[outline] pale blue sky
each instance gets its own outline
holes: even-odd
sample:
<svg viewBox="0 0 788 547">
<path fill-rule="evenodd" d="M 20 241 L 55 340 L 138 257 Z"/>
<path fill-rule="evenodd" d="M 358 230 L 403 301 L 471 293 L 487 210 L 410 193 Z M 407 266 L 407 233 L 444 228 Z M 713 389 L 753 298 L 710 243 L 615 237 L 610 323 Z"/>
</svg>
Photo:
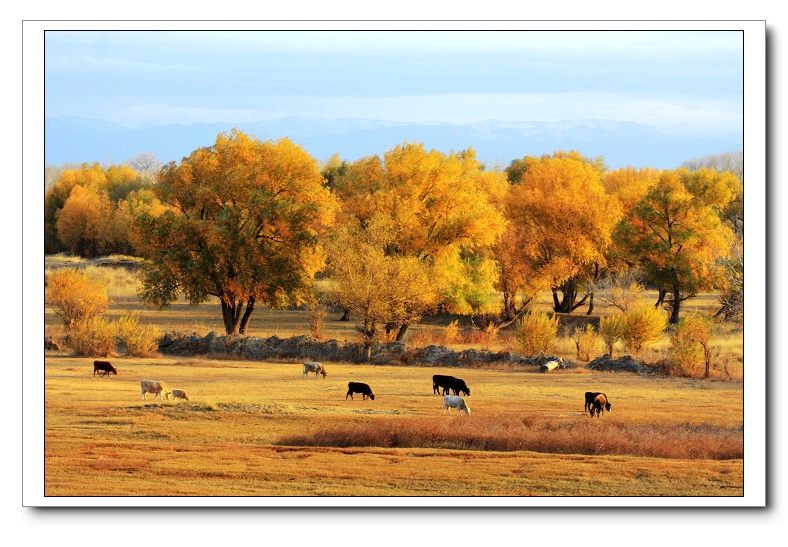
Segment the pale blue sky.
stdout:
<svg viewBox="0 0 788 547">
<path fill-rule="evenodd" d="M 545 32 L 334 32 L 46 32 L 46 115 L 52 117 L 82 117 L 135 127 L 202 122 L 242 123 L 292 116 L 371 119 L 392 121 L 468 123 L 492 119 L 511 121 L 613 120 L 646 124 L 668 134 L 701 137 L 742 131 L 742 35 L 738 32 L 633 32 Z"/>
</svg>

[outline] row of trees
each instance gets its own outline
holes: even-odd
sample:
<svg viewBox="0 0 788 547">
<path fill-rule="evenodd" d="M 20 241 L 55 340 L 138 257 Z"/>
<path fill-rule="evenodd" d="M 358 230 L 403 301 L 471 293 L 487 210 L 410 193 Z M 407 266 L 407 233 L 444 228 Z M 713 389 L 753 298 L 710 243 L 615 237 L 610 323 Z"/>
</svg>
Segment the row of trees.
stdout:
<svg viewBox="0 0 788 547">
<path fill-rule="evenodd" d="M 583 306 L 592 314 L 596 289 L 603 283 L 636 272 L 642 281 L 660 289 L 656 306 L 668 305 L 671 323 L 678 321 L 681 303 L 704 289 L 726 286 L 726 261 L 744 224 L 741 215 L 741 179 L 734 174 L 709 168 L 666 170 L 628 168 L 608 171 L 602 162 L 571 152 L 514 160 L 504 172 L 486 171 L 471 149 L 447 154 L 405 142 L 383 154 L 348 163 L 335 156 L 321 170 L 315 160 L 289 140 L 262 142 L 236 131 L 218 136 L 216 142 L 160 169 L 155 186 L 136 189 L 113 202 L 116 177 L 104 169 L 102 182 L 70 185 L 63 176 L 52 187 L 50 220 L 59 239 L 68 232 L 68 200 L 79 201 L 86 187 L 121 211 L 134 191 L 141 202 L 124 233 L 131 248 L 149 259 L 144 275 L 144 300 L 165 307 L 181 294 L 195 304 L 215 295 L 220 301 L 227 333 L 244 333 L 255 306 L 278 306 L 315 301 L 314 278 L 320 275 L 329 287 L 322 296 L 357 318 L 360 334 L 371 343 L 384 332 L 396 332 L 399 339 L 424 313 L 437 310 L 471 314 L 501 323 L 514 320 L 538 291 L 551 291 L 556 312 L 571 312 Z M 148 201 L 139 198 L 142 191 L 151 192 Z"/>
<path fill-rule="evenodd" d="M 48 168 L 44 212 L 45 236 L 45 253 L 68 251 L 75 255 L 91 257 L 116 253 L 125 254 L 136 254 L 135 248 L 129 237 L 133 222 L 143 214 L 158 216 L 166 209 L 154 191 L 157 162 L 148 155 L 141 155 L 126 164 L 103 167 L 98 164 Z"/>
</svg>

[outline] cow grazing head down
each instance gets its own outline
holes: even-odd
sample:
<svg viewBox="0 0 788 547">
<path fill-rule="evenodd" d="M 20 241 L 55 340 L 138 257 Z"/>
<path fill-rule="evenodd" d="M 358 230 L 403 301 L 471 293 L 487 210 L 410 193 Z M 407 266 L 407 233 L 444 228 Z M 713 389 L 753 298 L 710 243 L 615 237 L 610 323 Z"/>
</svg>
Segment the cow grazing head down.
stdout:
<svg viewBox="0 0 788 547">
<path fill-rule="evenodd" d="M 110 362 L 97 360 L 94 363 L 94 372 L 93 370 L 94 377 L 97 373 L 100 375 L 109 376 L 109 374 L 117 375 L 117 371 Z"/>
<path fill-rule="evenodd" d="M 589 411 L 592 418 L 596 414 L 597 417 L 600 417 L 604 410 L 611 411 L 612 405 L 609 401 L 604 393 L 598 393 L 594 398 L 592 402 L 589 406 Z"/>
</svg>

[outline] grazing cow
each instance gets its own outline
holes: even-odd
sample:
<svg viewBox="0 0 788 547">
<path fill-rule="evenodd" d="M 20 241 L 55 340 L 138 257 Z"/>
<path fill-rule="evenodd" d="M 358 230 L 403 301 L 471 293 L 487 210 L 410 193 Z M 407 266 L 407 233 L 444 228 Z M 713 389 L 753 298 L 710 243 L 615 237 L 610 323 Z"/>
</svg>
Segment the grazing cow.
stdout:
<svg viewBox="0 0 788 547">
<path fill-rule="evenodd" d="M 154 394 L 154 401 L 157 396 L 161 399 L 169 399 L 170 394 L 172 393 L 163 382 L 147 380 L 141 380 L 141 392 L 143 400 L 146 400 L 146 394 L 150 393 Z"/>
<path fill-rule="evenodd" d="M 185 391 L 180 389 L 173 389 L 171 393 L 173 400 L 181 399 L 188 400 L 190 400 L 189 399 Z"/>
<path fill-rule="evenodd" d="M 465 411 L 470 416 L 470 409 L 463 398 L 459 396 L 444 395 L 444 415 L 447 411 L 451 415 L 450 408 L 456 408 L 459 416 L 460 411 Z"/>
<path fill-rule="evenodd" d="M 371 400 L 375 400 L 375 395 L 373 394 L 369 385 L 365 383 L 349 382 L 348 385 L 348 390 L 346 396 L 346 400 L 349 395 L 352 400 L 354 393 L 362 394 L 364 401 L 368 395 Z"/>
<path fill-rule="evenodd" d="M 302 378 L 306 378 L 310 372 L 315 373 L 316 380 L 321 374 L 324 379 L 327 375 L 327 373 L 324 366 L 320 363 L 316 362 L 307 362 L 303 364 L 303 371 Z"/>
<path fill-rule="evenodd" d="M 594 398 L 589 408 L 590 415 L 593 417 L 595 413 L 598 418 L 604 410 L 611 411 L 612 405 L 608 400 L 604 393 L 598 393 Z"/>
<path fill-rule="evenodd" d="M 446 395 L 452 392 L 456 395 L 464 394 L 470 397 L 470 390 L 463 379 L 452 377 L 454 376 L 434 375 L 433 378 L 433 394 L 439 394 Z M 440 393 L 441 388 L 444 390 Z"/>
<path fill-rule="evenodd" d="M 112 366 L 110 362 L 106 361 L 95 360 L 94 363 L 94 370 L 93 375 L 95 376 L 97 372 L 100 376 L 104 375 L 109 376 L 110 373 L 117 375 L 117 370 Z"/>
</svg>

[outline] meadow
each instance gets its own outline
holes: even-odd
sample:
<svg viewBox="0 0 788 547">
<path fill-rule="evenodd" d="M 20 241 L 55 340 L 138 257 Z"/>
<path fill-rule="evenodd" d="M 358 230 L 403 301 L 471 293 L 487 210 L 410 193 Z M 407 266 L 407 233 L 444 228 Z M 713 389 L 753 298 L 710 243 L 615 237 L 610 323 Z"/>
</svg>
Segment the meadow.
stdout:
<svg viewBox="0 0 788 547">
<path fill-rule="evenodd" d="M 327 379 L 302 379 L 300 362 L 258 362 L 196 357 L 111 358 L 118 376 L 92 377 L 92 359 L 71 357 L 67 351 L 47 352 L 45 363 L 45 495 L 55 496 L 741 496 L 743 491 L 742 381 L 719 369 L 710 380 L 590 371 L 576 361 L 570 339 L 558 339 L 555 352 L 578 363 L 576 368 L 545 374 L 511 366 L 464 368 L 326 363 Z M 98 268 L 110 284 L 110 319 L 132 310 L 141 313 L 141 320 L 165 330 L 221 331 L 221 317 L 216 303 L 191 307 L 180 301 L 164 312 L 145 308 L 136 300 L 136 277 L 124 269 Z M 308 334 L 309 322 L 304 310 L 258 310 L 250 323 L 250 336 Z M 470 416 L 443 415 L 441 398 L 432 393 L 431 375 L 450 374 L 464 378 L 472 389 Z M 190 401 L 140 400 L 139 380 L 155 379 L 187 391 Z M 741 368 L 740 331 L 730 325 L 717 332 L 716 344 L 723 358 Z M 409 334 L 408 345 L 438 342 L 448 319 L 428 318 Z M 592 420 L 583 410 L 584 391 L 605 391 L 613 404 L 612 411 Z M 354 324 L 327 317 L 324 336 L 352 340 Z M 345 399 L 347 381 L 370 383 L 377 400 Z M 58 336 L 62 329 L 51 309 L 46 310 L 47 334 Z M 511 342 L 505 333 L 481 345 L 503 350 Z M 711 294 L 687 303 L 708 311 L 717 300 Z M 649 350 L 651 357 L 667 353 L 667 338 Z M 463 340 L 457 346 L 480 346 Z"/>
</svg>

